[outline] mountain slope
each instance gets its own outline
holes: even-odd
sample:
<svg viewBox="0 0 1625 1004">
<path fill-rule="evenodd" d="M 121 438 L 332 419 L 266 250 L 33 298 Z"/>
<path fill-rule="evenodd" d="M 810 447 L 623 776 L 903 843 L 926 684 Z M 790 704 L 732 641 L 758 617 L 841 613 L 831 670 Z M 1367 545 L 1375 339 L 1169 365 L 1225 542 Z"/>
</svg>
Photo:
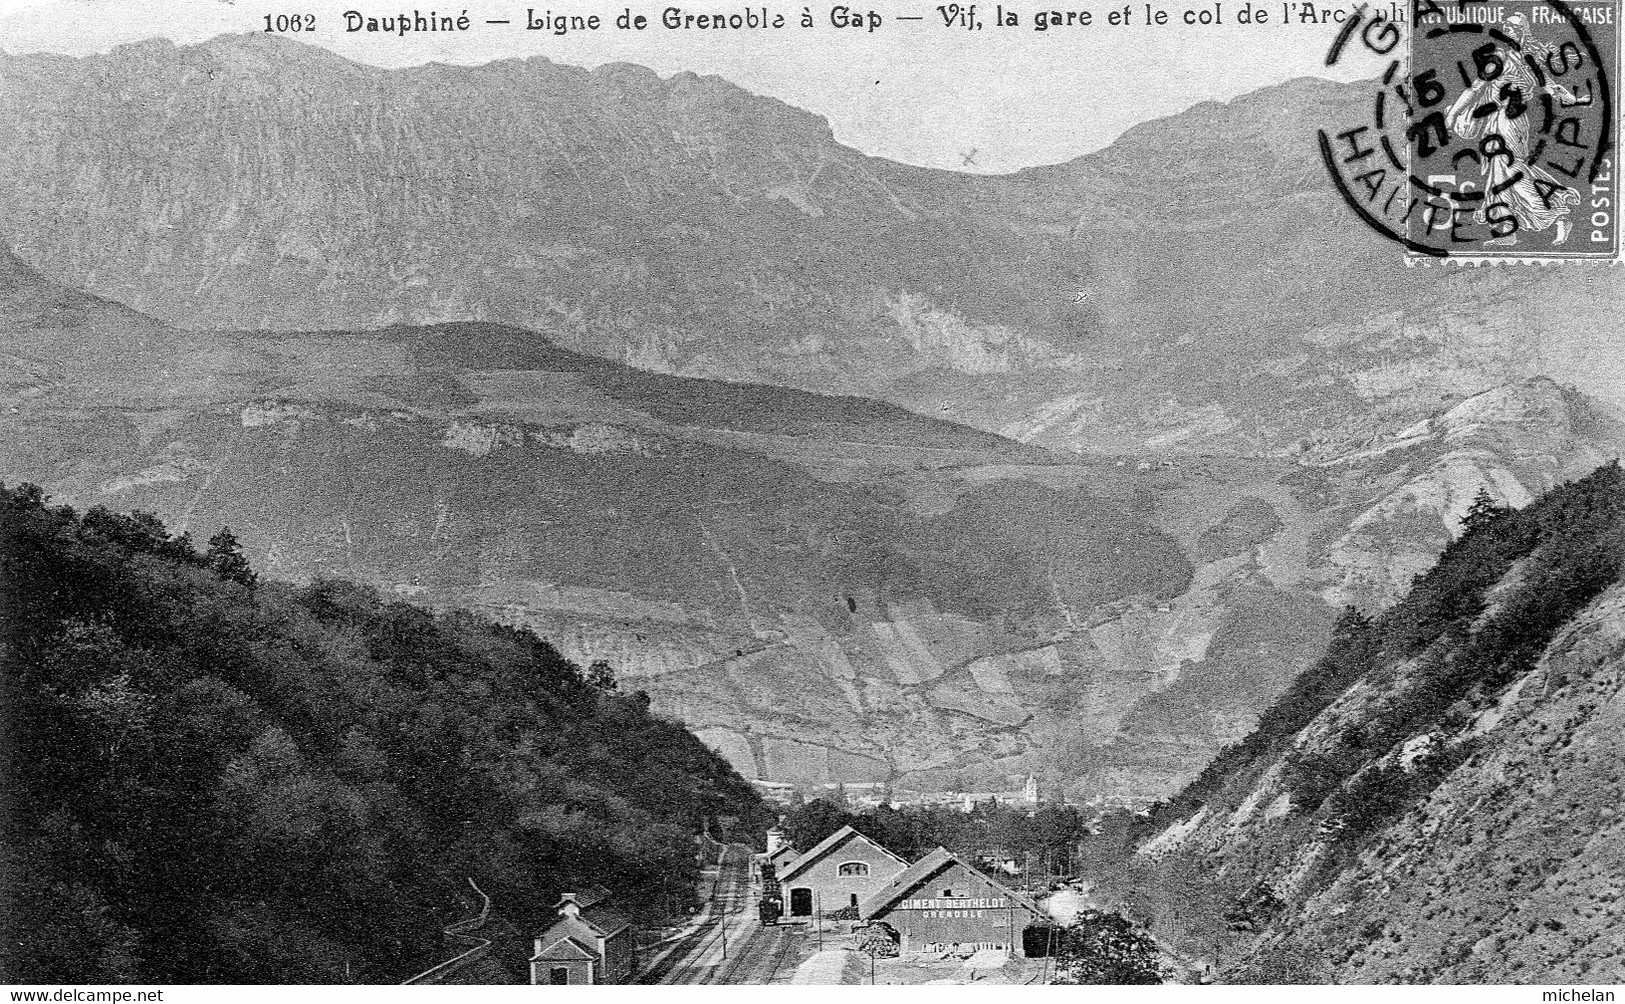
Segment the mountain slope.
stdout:
<svg viewBox="0 0 1625 1004">
<path fill-rule="evenodd" d="M 279 334 L 174 329 L 46 279 L 12 259 L 0 321 L 10 371 L 0 465 L 76 503 L 153 510 L 182 528 L 231 525 L 267 574 L 295 581 L 338 574 L 441 608 L 471 608 L 538 631 L 583 665 L 603 658 L 752 776 L 807 784 L 880 779 L 931 787 L 997 787 L 1033 771 L 1080 794 L 1148 802 L 1177 789 L 1323 650 L 1336 605 L 1384 606 L 1448 541 L 1464 504 L 1481 487 L 1516 503 L 1619 454 L 1618 426 L 1586 397 L 1539 380 L 1496 389 L 1351 454 L 1318 464 L 1208 458 L 1163 462 L 1060 456 L 875 402 L 648 373 L 562 349 L 532 333 L 490 324 Z"/>
<path fill-rule="evenodd" d="M 1016 437 L 1081 450 L 1335 457 L 1496 386 L 1543 374 L 1619 405 L 1623 355 L 1609 319 L 1621 308 L 1618 271 L 1411 269 L 1333 196 L 1314 152 L 1313 131 L 1364 101 L 1362 88 L 1305 79 L 1139 126 L 1098 155 L 1005 177 L 965 176 L 870 159 L 834 142 L 823 120 L 716 80 L 611 65 L 589 73 L 536 60 L 382 71 L 259 32 L 182 48 L 154 41 L 83 59 L 0 56 L 0 204 L 24 258 L 73 283 L 186 327 L 301 330 L 485 320 L 539 331 L 558 345 L 656 370 L 878 398 Z"/>
<path fill-rule="evenodd" d="M 1618 739 L 1625 626 L 1625 474 L 1613 463 L 1516 511 L 1475 506 L 1466 532 L 1395 608 L 1373 620 L 1345 617 L 1329 653 L 1261 717 L 1260 726 L 1154 817 L 1123 882 L 1138 885 L 1137 907 L 1189 955 L 1219 961 L 1224 980 L 1318 982 L 1618 982 L 1622 973 L 1617 876 L 1624 835 L 1615 810 L 1620 794 Z"/>
<path fill-rule="evenodd" d="M 57 275 L 191 326 L 166 328 L 143 317 L 95 334 L 95 345 L 151 347 L 90 352 L 81 321 L 16 311 L 16 415 L 2 459 L 66 497 L 150 508 L 181 524 L 230 522 L 275 576 L 341 572 L 440 606 L 471 606 L 542 631 L 577 660 L 608 659 L 752 774 L 810 782 L 874 779 L 997 785 L 1004 774 L 1050 771 L 1088 793 L 1151 800 L 1185 780 L 1316 656 L 1342 603 L 1380 609 L 1439 552 L 1476 489 L 1518 502 L 1617 454 L 1617 430 L 1585 396 L 1529 375 L 1548 372 L 1613 395 L 1619 355 L 1583 321 L 1618 304 L 1612 276 L 1409 270 L 1342 214 L 1305 153 L 1276 139 L 1339 112 L 1353 91 L 1307 80 L 1140 127 L 1099 156 L 1001 179 L 921 171 L 841 149 L 819 120 L 712 79 L 656 77 L 626 66 L 586 73 L 536 61 L 384 72 L 283 41 L 254 35 L 183 48 L 150 42 L 91 59 L 0 57 L 1 194 L 26 257 Z M 1064 458 L 866 402 L 652 374 L 648 370 L 870 395 L 1035 442 L 1126 451 L 1123 459 Z"/>
<path fill-rule="evenodd" d="M 173 330 L 67 290 L 16 265 L 23 300 L 71 303 L 129 321 L 122 337 L 147 339 L 158 371 L 186 373 L 152 394 L 152 373 L 83 357 L 76 329 L 24 309 L 0 318 L 20 377 L 3 404 L 11 415 L 0 456 L 9 477 L 34 479 L 71 500 L 153 510 L 184 529 L 230 524 L 267 574 L 299 582 L 336 573 L 442 608 L 470 608 L 538 630 L 584 664 L 602 658 L 696 727 L 744 730 L 706 735 L 750 775 L 813 781 L 883 777 L 924 767 L 988 768 L 980 750 L 995 742 L 1006 756 L 1053 761 L 1049 736 L 1023 728 L 1032 714 L 1002 690 L 933 697 L 937 676 L 976 660 L 1044 646 L 1070 620 L 1114 604 L 1143 605 L 1181 592 L 1191 572 L 1182 550 L 1147 519 L 1134 476 L 1104 464 L 1086 465 L 877 402 L 645 373 L 557 348 L 530 333 L 487 324 L 275 335 Z M 979 472 L 1032 468 L 1044 479 L 982 477 Z"/>
</svg>

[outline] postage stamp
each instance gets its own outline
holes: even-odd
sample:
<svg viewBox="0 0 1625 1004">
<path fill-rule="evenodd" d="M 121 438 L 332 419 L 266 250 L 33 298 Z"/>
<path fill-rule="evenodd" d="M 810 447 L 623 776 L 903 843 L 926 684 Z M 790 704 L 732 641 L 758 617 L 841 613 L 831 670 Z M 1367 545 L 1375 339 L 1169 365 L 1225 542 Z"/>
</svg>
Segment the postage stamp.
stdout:
<svg viewBox="0 0 1625 1004">
<path fill-rule="evenodd" d="M 1481 259 L 1618 259 L 1620 249 L 1614 147 L 1620 41 L 1618 0 L 1590 0 L 1570 5 L 1562 0 L 1498 0 L 1492 3 L 1412 1 L 1409 8 L 1376 13 L 1364 8 L 1346 22 L 1328 51 L 1327 66 L 1358 57 L 1380 59 L 1381 77 L 1362 118 L 1323 128 L 1318 135 L 1321 156 L 1340 195 L 1367 224 L 1417 256 Z"/>
</svg>

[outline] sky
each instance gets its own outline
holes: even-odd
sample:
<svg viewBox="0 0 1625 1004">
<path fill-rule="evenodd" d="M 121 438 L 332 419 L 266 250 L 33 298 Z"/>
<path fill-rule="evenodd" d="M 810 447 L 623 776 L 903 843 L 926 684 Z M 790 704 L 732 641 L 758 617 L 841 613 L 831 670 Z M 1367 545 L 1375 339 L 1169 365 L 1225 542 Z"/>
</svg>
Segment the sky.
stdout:
<svg viewBox="0 0 1625 1004">
<path fill-rule="evenodd" d="M 803 5 L 769 1 L 765 8 L 788 21 L 783 30 L 668 30 L 658 22 L 668 3 L 695 14 L 765 9 L 760 0 L 566 0 L 534 11 L 602 17 L 604 28 L 558 35 L 524 28 L 528 7 L 490 0 L 389 0 L 0 0 L 0 48 L 12 53 L 53 52 L 81 55 L 159 35 L 185 45 L 225 33 L 265 30 L 265 14 L 313 13 L 317 31 L 288 36 L 325 46 L 353 60 L 391 68 L 435 61 L 463 64 L 536 56 L 589 68 L 616 61 L 642 64 L 665 76 L 683 71 L 717 75 L 757 93 L 769 95 L 828 118 L 838 141 L 870 154 L 923 166 L 996 173 L 1063 161 L 1101 148 L 1138 122 L 1173 114 L 1204 100 L 1223 100 L 1306 74 L 1353 80 L 1372 71 L 1354 61 L 1330 70 L 1323 65 L 1336 25 L 1281 25 L 1282 0 L 1253 4 L 1271 12 L 1267 25 L 1236 23 L 1245 0 L 1219 0 L 1222 25 L 1183 25 L 1185 12 L 1210 9 L 1216 0 L 1152 0 L 1150 6 L 1168 11 L 1167 25 L 1146 25 L 1146 0 L 1009 0 L 1002 8 L 1020 15 L 1018 27 L 995 28 L 994 4 L 977 2 L 981 31 L 947 26 L 931 0 L 855 0 L 851 9 L 878 12 L 883 20 L 876 30 L 834 27 L 829 13 L 841 0 Z M 474 25 L 467 33 L 390 35 L 345 31 L 345 10 L 376 18 L 414 10 L 469 15 Z M 1035 31 L 1033 14 L 1042 9 L 1092 13 L 1093 24 Z M 613 22 L 625 9 L 651 19 L 643 31 L 616 31 Z M 1128 25 L 1109 25 L 1107 11 L 1130 11 Z M 812 12 L 815 28 L 798 27 L 802 9 Z"/>
</svg>

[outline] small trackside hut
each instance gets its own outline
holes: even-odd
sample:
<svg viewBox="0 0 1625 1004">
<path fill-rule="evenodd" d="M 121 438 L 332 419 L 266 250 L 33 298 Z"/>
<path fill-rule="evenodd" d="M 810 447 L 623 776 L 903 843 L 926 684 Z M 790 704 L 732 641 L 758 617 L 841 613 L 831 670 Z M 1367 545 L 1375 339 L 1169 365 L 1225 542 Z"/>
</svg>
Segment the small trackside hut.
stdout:
<svg viewBox="0 0 1625 1004">
<path fill-rule="evenodd" d="M 948 952 L 963 955 L 994 949 L 1025 957 L 1024 936 L 1029 927 L 1041 927 L 1048 922 L 1044 911 L 1030 899 L 988 877 L 941 846 L 912 865 L 860 904 L 860 916 L 864 921 L 885 923 L 897 932 L 901 954 Z"/>
<path fill-rule="evenodd" d="M 635 933 L 629 920 L 608 904 L 608 890 L 595 886 L 578 893 L 566 892 L 555 906 L 558 917 L 551 925 L 536 935 L 530 965 L 530 983 L 546 985 L 619 984 L 631 982 L 637 967 Z"/>
<path fill-rule="evenodd" d="M 855 913 L 863 899 L 884 886 L 907 867 L 907 862 L 849 826 L 844 826 L 784 867 L 777 877 L 785 903 L 787 920 L 810 920 L 816 914 L 827 914 L 849 909 Z"/>
</svg>

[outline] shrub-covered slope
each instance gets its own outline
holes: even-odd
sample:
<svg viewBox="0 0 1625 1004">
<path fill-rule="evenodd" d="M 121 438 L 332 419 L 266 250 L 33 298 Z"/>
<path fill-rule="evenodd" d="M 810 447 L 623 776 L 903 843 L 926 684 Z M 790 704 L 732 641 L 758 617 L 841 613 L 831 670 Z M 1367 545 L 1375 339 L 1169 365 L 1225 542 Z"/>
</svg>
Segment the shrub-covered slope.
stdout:
<svg viewBox="0 0 1625 1004">
<path fill-rule="evenodd" d="M 1624 893 L 1625 709 L 1621 670 L 1625 668 L 1625 476 L 1615 462 L 1516 511 L 1479 503 L 1435 568 L 1417 578 L 1405 600 L 1373 620 L 1346 614 L 1327 654 L 1263 715 L 1257 728 L 1140 828 L 1144 839 L 1114 886 L 1184 955 L 1218 967 L 1226 980 L 1512 982 L 1625 980 L 1625 947 L 1618 898 Z"/>
<path fill-rule="evenodd" d="M 750 787 L 688 731 L 650 715 L 643 694 L 622 695 L 599 673 L 590 680 L 536 636 L 457 613 L 437 616 L 347 583 L 322 579 L 303 589 L 257 581 L 227 535 L 201 551 L 151 517 L 47 507 L 37 489 L 0 490 L 0 651 L 3 655 L 8 806 L 4 882 L 7 954 L 0 980 L 35 982 L 389 982 L 439 961 L 441 925 L 463 914 L 465 878 L 473 877 L 505 914 L 524 925 L 541 920 L 562 889 L 591 881 L 611 886 L 630 910 L 645 914 L 696 877 L 693 836 L 702 826 L 759 832 L 767 816 Z"/>
</svg>

